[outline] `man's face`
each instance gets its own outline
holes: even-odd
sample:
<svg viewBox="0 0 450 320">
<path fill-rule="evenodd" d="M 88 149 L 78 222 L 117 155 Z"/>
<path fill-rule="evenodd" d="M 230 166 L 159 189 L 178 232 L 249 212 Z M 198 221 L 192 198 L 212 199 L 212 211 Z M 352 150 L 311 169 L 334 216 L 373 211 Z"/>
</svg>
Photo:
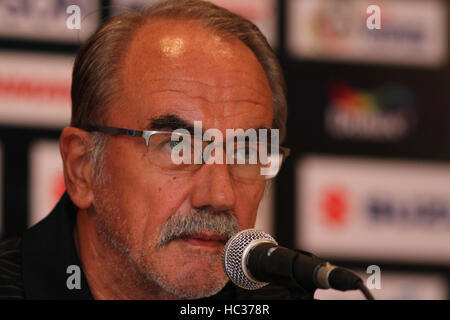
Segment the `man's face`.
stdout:
<svg viewBox="0 0 450 320">
<path fill-rule="evenodd" d="M 225 285 L 227 278 L 221 265 L 221 255 L 225 238 L 210 231 L 175 239 L 160 247 L 158 241 L 164 227 L 169 228 L 168 222 L 170 218 L 209 212 L 209 216 L 220 216 L 231 225 L 234 219 L 239 230 L 253 227 L 258 206 L 264 191 L 264 180 L 249 182 L 237 180 L 231 175 L 226 164 L 202 165 L 199 170 L 189 173 L 174 172 L 154 165 L 148 160 L 150 156 L 143 139 L 124 136 L 109 137 L 105 150 L 104 163 L 105 183 L 94 187 L 94 210 L 98 232 L 122 253 L 125 263 L 130 263 L 151 288 L 159 287 L 177 297 L 194 298 L 215 294 Z M 225 138 L 227 129 L 271 128 L 273 115 L 272 97 L 269 84 L 262 68 L 251 50 L 238 40 L 226 41 L 207 30 L 197 22 L 169 20 L 163 20 L 143 26 L 136 34 L 126 52 L 120 77 L 121 84 L 120 99 L 108 111 L 105 125 L 144 130 L 171 130 L 181 120 L 193 126 L 194 121 L 202 121 L 203 130 L 217 127 Z"/>
</svg>

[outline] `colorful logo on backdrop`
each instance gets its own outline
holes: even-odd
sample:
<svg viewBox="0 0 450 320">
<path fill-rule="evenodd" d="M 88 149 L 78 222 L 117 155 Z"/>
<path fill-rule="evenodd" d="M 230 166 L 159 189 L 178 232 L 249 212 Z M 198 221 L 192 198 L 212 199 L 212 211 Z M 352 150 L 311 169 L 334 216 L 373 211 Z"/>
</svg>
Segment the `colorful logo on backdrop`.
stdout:
<svg viewBox="0 0 450 320">
<path fill-rule="evenodd" d="M 291 0 L 290 4 L 289 35 L 288 39 L 289 49 L 295 56 L 322 59 L 366 63 L 382 63 L 404 65 L 429 66 L 440 66 L 447 60 L 447 9 L 443 1 L 436 0 L 418 1 L 403 0 L 389 1 L 351 0 Z M 372 5 L 376 5 L 379 9 L 380 27 L 375 29 L 369 28 L 367 23 L 370 19 L 367 10 Z"/>
<path fill-rule="evenodd" d="M 404 86 L 396 84 L 386 84 L 371 90 L 364 90 L 353 87 L 344 83 L 332 85 L 329 91 L 329 103 L 325 111 L 325 127 L 328 133 L 332 138 L 339 139 L 379 142 L 396 142 L 401 140 L 408 136 L 414 126 L 415 118 L 415 99 L 411 91 Z"/>
<path fill-rule="evenodd" d="M 57 80 L 48 81 L 40 79 L 32 79 L 22 76 L 14 76 L 8 75 L 6 76 L 0 75 L 0 96 L 7 98 L 36 99 L 40 99 L 50 101 L 68 101 L 70 98 L 70 84 L 66 84 L 65 81 Z"/>
<path fill-rule="evenodd" d="M 355 216 L 357 213 L 366 223 L 372 227 L 406 228 L 429 229 L 450 231 L 450 200 L 446 198 L 430 195 L 424 195 L 420 196 L 412 195 L 402 196 L 391 193 L 389 194 L 385 192 L 383 194 L 375 192 L 359 195 L 342 184 L 340 187 L 330 185 L 322 188 L 319 194 L 318 208 L 321 215 L 321 222 L 326 228 L 347 227 L 356 223 Z M 350 203 L 359 203 L 359 205 L 351 206 Z"/>
<path fill-rule="evenodd" d="M 366 46 L 379 44 L 381 46 L 385 46 L 390 44 L 398 46 L 411 46 L 418 47 L 423 46 L 429 34 L 423 23 L 417 22 L 423 17 L 418 10 L 414 11 L 416 15 L 411 20 L 398 18 L 398 8 L 392 8 L 389 3 L 379 3 L 380 11 L 382 18 L 382 26 L 375 32 L 367 27 L 366 23 L 368 16 L 366 10 L 369 3 L 363 4 L 359 1 L 344 1 L 335 0 L 322 2 L 312 14 L 311 25 L 312 36 L 316 40 L 315 44 L 327 53 L 346 53 L 350 48 L 352 41 L 356 41 L 365 42 Z M 408 6 L 407 1 L 402 4 Z"/>
<path fill-rule="evenodd" d="M 48 40 L 78 42 L 85 39 L 93 33 L 98 26 L 100 16 L 99 1 L 79 0 L 43 0 L 39 1 L 23 0 L 18 1 L 0 1 L 0 35 L 5 36 L 9 38 L 13 37 Z M 66 22 L 74 20 L 67 18 L 72 17 L 75 6 L 81 16 L 81 24 L 75 28 L 70 27 Z"/>
<path fill-rule="evenodd" d="M 374 194 L 367 197 L 364 210 L 366 212 L 369 219 L 373 224 L 386 225 L 395 225 L 409 228 L 409 227 L 432 228 L 450 230 L 450 202 L 447 198 L 432 196 L 415 196 L 401 197 L 393 195 L 376 195 Z"/>
</svg>

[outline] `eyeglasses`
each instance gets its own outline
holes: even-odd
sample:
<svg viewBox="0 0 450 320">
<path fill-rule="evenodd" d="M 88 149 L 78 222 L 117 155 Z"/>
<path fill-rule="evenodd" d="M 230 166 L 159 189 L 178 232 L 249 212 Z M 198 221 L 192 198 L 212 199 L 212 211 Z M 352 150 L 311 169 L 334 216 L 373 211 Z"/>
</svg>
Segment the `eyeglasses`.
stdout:
<svg viewBox="0 0 450 320">
<path fill-rule="evenodd" d="M 193 172 L 198 170 L 201 166 L 209 161 L 204 159 L 205 150 L 209 150 L 211 156 L 211 146 L 216 142 L 208 141 L 197 141 L 191 142 L 192 136 L 188 133 L 183 133 L 176 131 L 171 131 L 138 130 L 104 126 L 88 126 L 78 128 L 88 132 L 99 132 L 113 136 L 120 135 L 135 137 L 139 137 L 144 139 L 148 150 L 147 154 L 149 162 L 163 169 L 178 172 Z M 235 145 L 233 140 L 233 150 L 226 149 L 226 162 L 230 173 L 234 179 L 249 181 L 273 179 L 278 173 L 283 161 L 290 155 L 290 149 L 285 147 L 268 145 L 267 143 L 251 143 L 247 141 L 243 144 L 238 143 Z M 187 158 L 191 160 L 187 163 L 183 162 L 179 163 L 173 161 L 172 155 L 176 147 L 179 151 L 179 156 L 183 157 L 186 150 L 189 153 Z M 252 161 L 251 155 L 265 155 L 266 161 Z M 179 143 L 189 142 L 187 149 L 181 148 Z M 201 153 L 196 150 L 195 145 L 201 145 Z M 273 155 L 272 150 L 276 151 Z"/>
</svg>

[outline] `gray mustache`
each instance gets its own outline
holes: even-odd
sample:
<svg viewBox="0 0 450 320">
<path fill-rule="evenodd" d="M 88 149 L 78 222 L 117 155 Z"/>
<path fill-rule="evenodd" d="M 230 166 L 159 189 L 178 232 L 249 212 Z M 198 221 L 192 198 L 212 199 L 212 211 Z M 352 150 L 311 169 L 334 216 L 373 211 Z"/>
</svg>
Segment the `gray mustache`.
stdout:
<svg viewBox="0 0 450 320">
<path fill-rule="evenodd" d="M 239 231 L 238 223 L 236 217 L 228 211 L 216 211 L 212 209 L 206 208 L 204 209 L 194 209 L 188 213 L 176 213 L 167 220 L 163 226 L 158 240 L 157 247 L 159 249 L 163 247 L 173 240 L 184 237 L 205 232 L 217 234 L 227 240 Z"/>
</svg>

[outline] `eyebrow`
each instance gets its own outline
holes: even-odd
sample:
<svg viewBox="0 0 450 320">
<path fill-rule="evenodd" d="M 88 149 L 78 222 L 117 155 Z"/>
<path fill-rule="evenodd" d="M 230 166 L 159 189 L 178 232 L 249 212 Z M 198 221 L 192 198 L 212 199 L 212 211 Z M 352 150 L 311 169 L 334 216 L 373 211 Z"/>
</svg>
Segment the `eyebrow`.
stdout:
<svg viewBox="0 0 450 320">
<path fill-rule="evenodd" d="M 173 131 L 179 129 L 186 129 L 192 135 L 194 135 L 194 126 L 188 121 L 174 114 L 167 114 L 155 118 L 147 119 L 150 121 L 148 127 L 147 125 L 147 130 L 166 130 Z M 254 128 L 258 133 L 260 129 L 265 129 L 271 131 L 264 125 L 257 128 Z M 272 140 L 270 134 L 267 137 L 268 141 Z M 246 131 L 246 129 L 243 130 Z"/>
<path fill-rule="evenodd" d="M 167 114 L 158 117 L 149 119 L 150 121 L 149 125 L 146 127 L 150 130 L 170 130 L 185 129 L 189 131 L 192 136 L 194 133 L 194 127 L 191 123 L 184 119 L 183 119 L 176 115 L 172 114 Z"/>
</svg>

